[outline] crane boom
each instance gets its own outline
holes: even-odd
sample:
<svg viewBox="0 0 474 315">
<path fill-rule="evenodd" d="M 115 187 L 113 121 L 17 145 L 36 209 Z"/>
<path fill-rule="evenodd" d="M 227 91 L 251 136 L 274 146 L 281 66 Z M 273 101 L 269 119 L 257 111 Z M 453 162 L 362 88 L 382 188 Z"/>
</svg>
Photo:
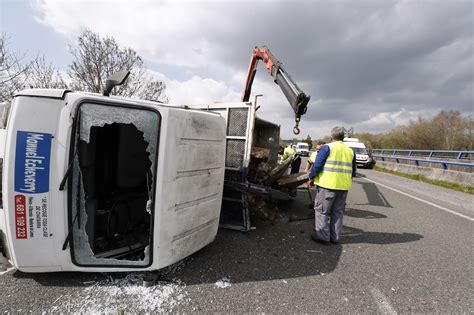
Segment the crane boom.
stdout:
<svg viewBox="0 0 474 315">
<path fill-rule="evenodd" d="M 298 125 L 300 120 L 300 117 L 306 113 L 308 103 L 310 99 L 310 96 L 305 94 L 297 85 L 283 67 L 281 62 L 273 55 L 267 47 L 263 46 L 262 48 L 256 47 L 253 50 L 242 96 L 241 101 L 245 102 L 249 101 L 249 99 L 253 82 L 256 73 L 259 60 L 263 60 L 268 73 L 273 77 L 274 81 L 280 88 L 290 104 L 294 111 L 296 124 L 294 130 L 295 134 L 299 133 Z"/>
</svg>

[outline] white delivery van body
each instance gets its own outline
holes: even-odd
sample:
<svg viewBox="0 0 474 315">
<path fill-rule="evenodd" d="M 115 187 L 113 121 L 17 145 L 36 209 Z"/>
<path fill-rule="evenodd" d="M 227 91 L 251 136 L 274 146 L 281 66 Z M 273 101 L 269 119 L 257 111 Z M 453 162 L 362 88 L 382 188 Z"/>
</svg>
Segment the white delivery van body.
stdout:
<svg viewBox="0 0 474 315">
<path fill-rule="evenodd" d="M 309 154 L 309 145 L 307 143 L 303 142 L 298 142 L 296 146 L 296 150 L 297 154 L 301 155 L 302 156 L 308 156 Z"/>
<path fill-rule="evenodd" d="M 8 259 L 18 269 L 25 272 L 76 271 L 111 272 L 117 271 L 158 270 L 195 252 L 213 241 L 217 232 L 222 199 L 226 152 L 226 124 L 224 119 L 216 113 L 162 105 L 158 103 L 59 90 L 24 90 L 15 97 L 11 107 L 7 125 L 0 133 L 0 156 L 3 160 L 2 192 L 3 196 L 3 207 L 0 211 L 0 238 Z"/>
<path fill-rule="evenodd" d="M 344 138 L 343 142 L 351 148 L 352 148 L 354 152 L 356 155 L 356 162 L 358 167 L 367 168 L 372 168 L 375 163 L 374 162 L 372 158 L 370 157 L 368 152 L 364 143 L 360 142 L 358 138 Z"/>
</svg>

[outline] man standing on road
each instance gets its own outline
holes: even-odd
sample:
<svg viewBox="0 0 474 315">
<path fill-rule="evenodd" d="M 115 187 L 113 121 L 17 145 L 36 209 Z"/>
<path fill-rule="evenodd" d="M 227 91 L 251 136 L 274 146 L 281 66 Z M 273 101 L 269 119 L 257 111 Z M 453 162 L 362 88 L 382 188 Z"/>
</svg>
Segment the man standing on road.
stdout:
<svg viewBox="0 0 474 315">
<path fill-rule="evenodd" d="M 307 160 L 307 164 L 305 170 L 306 172 L 310 171 L 311 167 L 315 162 L 316 160 L 317 154 L 323 145 L 327 144 L 323 141 L 318 141 L 316 145 L 316 151 L 315 151 L 311 154 Z"/>
<path fill-rule="evenodd" d="M 317 185 L 318 192 L 315 201 L 315 223 L 314 230 L 311 235 L 313 240 L 326 245 L 330 243 L 339 243 L 342 234 L 343 216 L 348 192 L 352 186 L 352 178 L 356 173 L 356 162 L 355 155 L 352 149 L 342 142 L 344 138 L 344 127 L 334 127 L 331 132 L 331 143 L 323 146 L 317 155 L 316 162 L 312 165 L 309 177 L 308 186 Z"/>
</svg>

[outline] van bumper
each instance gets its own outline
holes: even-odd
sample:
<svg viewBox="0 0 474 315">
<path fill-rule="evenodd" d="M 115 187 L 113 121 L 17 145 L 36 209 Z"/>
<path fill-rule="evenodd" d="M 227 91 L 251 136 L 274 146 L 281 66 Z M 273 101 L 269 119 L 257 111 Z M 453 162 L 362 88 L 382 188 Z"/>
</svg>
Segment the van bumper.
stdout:
<svg viewBox="0 0 474 315">
<path fill-rule="evenodd" d="M 373 168 L 376 162 L 374 161 L 376 160 L 370 159 L 362 161 L 359 161 L 361 160 L 356 161 L 357 167 L 364 168 Z"/>
</svg>

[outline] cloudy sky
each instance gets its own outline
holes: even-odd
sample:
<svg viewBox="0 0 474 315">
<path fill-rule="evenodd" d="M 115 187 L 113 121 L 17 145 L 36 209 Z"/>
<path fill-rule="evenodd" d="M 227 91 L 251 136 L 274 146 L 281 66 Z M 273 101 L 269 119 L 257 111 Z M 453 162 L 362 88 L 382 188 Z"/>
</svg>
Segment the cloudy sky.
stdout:
<svg viewBox="0 0 474 315">
<path fill-rule="evenodd" d="M 267 45 L 303 90 L 311 96 L 307 114 L 301 118 L 302 136 L 323 137 L 335 124 L 354 128 L 356 132 L 382 132 L 421 116 L 428 118 L 443 109 L 457 110 L 467 116 L 474 113 L 474 1 L 449 0 L 417 1 L 359 1 L 353 0 L 337 1 L 205 0 L 138 0 L 132 1 L 76 0 L 72 1 L 44 0 L 19 1 L 1 0 L 0 31 L 7 34 L 10 48 L 30 55 L 43 54 L 58 67 L 65 70 L 70 62 L 69 45 L 74 46 L 76 37 L 86 28 L 105 36 L 113 36 L 121 45 L 134 48 L 144 59 L 147 67 L 167 83 L 167 93 L 172 103 L 202 103 L 218 101 L 239 101 L 252 48 Z M 252 93 L 265 95 L 258 100 L 262 106 L 258 113 L 263 118 L 281 124 L 282 137 L 292 138 L 293 112 L 280 90 L 260 64 Z"/>
</svg>

